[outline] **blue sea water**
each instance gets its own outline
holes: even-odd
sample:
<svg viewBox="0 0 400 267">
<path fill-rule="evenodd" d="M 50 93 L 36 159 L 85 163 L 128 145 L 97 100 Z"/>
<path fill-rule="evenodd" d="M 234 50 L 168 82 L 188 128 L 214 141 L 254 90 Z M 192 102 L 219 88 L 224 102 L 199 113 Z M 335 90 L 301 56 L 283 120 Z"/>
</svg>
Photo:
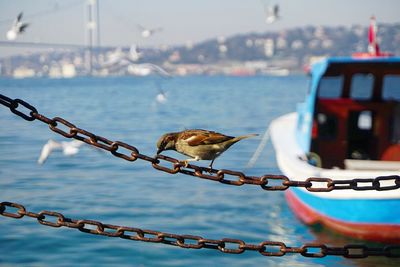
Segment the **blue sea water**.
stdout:
<svg viewBox="0 0 400 267">
<path fill-rule="evenodd" d="M 196 235 L 212 239 L 232 238 L 255 244 L 267 240 L 283 242 L 289 246 L 299 246 L 305 243 L 316 242 L 341 246 L 348 243 L 361 243 L 319 228 L 310 228 L 302 224 L 290 211 L 285 201 L 283 192 L 267 192 L 257 186 L 245 185 L 238 187 L 179 174 L 173 175 L 157 171 L 148 163 L 143 161 L 128 162 L 86 145 L 73 157 L 63 156 L 61 152 L 52 154 L 42 166 L 37 161 L 42 147 L 48 140 L 67 141 L 39 121 L 28 122 L 12 114 L 7 108 L 0 106 L 0 200 L 21 203 L 30 211 L 38 212 L 44 210 L 58 211 L 70 218 L 95 220 L 106 223 L 179 234 Z M 12 98 L 20 98 L 35 106 L 41 114 L 51 118 L 58 116 L 66 119 L 79 127 L 114 141 L 119 140 L 135 146 L 141 153 L 152 156 L 156 153 L 155 143 L 163 133 L 191 128 L 205 128 L 232 135 L 258 133 L 262 136 L 271 121 L 278 116 L 295 110 L 297 103 L 303 100 L 308 84 L 307 78 L 301 75 L 284 77 L 246 77 L 204 76 L 180 77 L 162 80 L 155 77 L 137 78 L 132 77 L 98 78 L 0 80 L 0 93 Z M 331 256 L 320 259 L 305 258 L 300 255 L 288 255 L 281 257 L 266 257 L 252 250 L 238 255 L 221 253 L 217 250 L 203 249 L 197 250 L 87 234 L 66 227 L 56 228 L 43 226 L 29 216 L 18 220 L 0 216 L 0 266 L 11 266 L 191 266 L 398 266 L 399 261 L 376 257 L 354 260 Z M 214 167 L 242 171 L 249 175 L 280 174 L 275 160 L 273 146 L 269 142 L 253 168 L 245 167 L 260 142 L 261 137 L 240 141 L 215 161 Z M 155 100 L 160 84 L 167 95 L 167 102 L 159 103 Z M 174 152 L 166 152 L 170 157 L 186 158 Z M 198 162 L 207 167 L 208 162 Z"/>
</svg>

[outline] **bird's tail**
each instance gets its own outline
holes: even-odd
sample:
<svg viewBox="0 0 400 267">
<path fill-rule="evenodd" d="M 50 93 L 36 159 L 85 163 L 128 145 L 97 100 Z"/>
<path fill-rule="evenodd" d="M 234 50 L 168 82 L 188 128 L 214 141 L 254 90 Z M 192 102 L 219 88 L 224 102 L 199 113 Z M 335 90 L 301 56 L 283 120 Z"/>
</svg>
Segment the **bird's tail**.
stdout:
<svg viewBox="0 0 400 267">
<path fill-rule="evenodd" d="M 231 141 L 233 141 L 237 142 L 243 139 L 254 137 L 260 135 L 258 134 L 247 134 L 249 135 L 244 135 L 236 137 Z"/>
</svg>

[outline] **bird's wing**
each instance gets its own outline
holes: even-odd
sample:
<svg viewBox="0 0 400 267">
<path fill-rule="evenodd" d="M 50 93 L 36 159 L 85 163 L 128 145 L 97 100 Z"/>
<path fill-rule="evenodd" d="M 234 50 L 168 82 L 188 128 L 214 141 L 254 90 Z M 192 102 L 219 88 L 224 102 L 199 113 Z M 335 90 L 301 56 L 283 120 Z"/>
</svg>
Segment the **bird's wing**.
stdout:
<svg viewBox="0 0 400 267">
<path fill-rule="evenodd" d="M 189 146 L 205 145 L 216 144 L 227 141 L 233 138 L 232 136 L 227 136 L 216 132 L 198 129 L 194 130 L 189 130 L 182 133 L 181 138 L 187 142 Z"/>
<path fill-rule="evenodd" d="M 146 28 L 139 24 L 137 24 L 137 26 L 138 30 L 142 32 L 142 31 L 146 30 Z"/>
<path fill-rule="evenodd" d="M 17 17 L 17 22 L 20 22 L 22 18 L 23 14 L 23 12 L 20 12 Z"/>
<path fill-rule="evenodd" d="M 273 7 L 269 4 L 271 3 L 263 3 L 264 8 L 264 12 L 266 16 L 270 16 L 272 14 L 273 10 Z"/>
<path fill-rule="evenodd" d="M 157 65 L 150 63 L 141 63 L 143 64 L 138 64 L 144 67 L 147 67 L 155 71 L 159 74 L 164 77 L 171 77 L 171 74 L 165 70 L 161 67 Z"/>
<path fill-rule="evenodd" d="M 68 142 L 70 146 L 78 148 L 82 146 L 84 143 L 83 141 L 77 140 L 73 139 L 75 140 L 73 140 L 69 142 Z"/>
<path fill-rule="evenodd" d="M 21 33 L 25 31 L 25 29 L 30 25 L 28 23 L 24 23 L 24 25 L 23 23 L 19 29 L 19 33 L 20 31 Z"/>
<path fill-rule="evenodd" d="M 39 163 L 37 164 L 42 164 L 46 161 L 52 150 L 53 149 L 51 149 L 49 144 L 45 144 L 42 149 L 41 152 L 41 153 L 39 157 L 37 162 Z"/>
<path fill-rule="evenodd" d="M 130 48 L 129 52 L 132 56 L 132 54 L 136 55 L 140 55 L 141 53 L 139 48 L 136 44 L 132 44 Z"/>
<path fill-rule="evenodd" d="M 38 164 L 43 164 L 47 159 L 54 149 L 61 147 L 62 146 L 58 143 L 52 140 L 49 140 L 43 147 L 41 151 L 41 153 L 38 160 Z"/>
<path fill-rule="evenodd" d="M 275 5 L 274 8 L 274 12 L 272 13 L 276 16 L 278 16 L 279 10 L 279 5 Z"/>
</svg>

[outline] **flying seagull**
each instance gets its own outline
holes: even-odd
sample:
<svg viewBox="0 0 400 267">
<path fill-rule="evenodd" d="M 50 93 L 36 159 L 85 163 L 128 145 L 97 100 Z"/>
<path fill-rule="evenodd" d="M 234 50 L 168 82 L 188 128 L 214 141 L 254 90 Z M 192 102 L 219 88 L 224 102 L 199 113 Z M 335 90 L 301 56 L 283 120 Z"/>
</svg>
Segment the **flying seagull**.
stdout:
<svg viewBox="0 0 400 267">
<path fill-rule="evenodd" d="M 273 23 L 274 22 L 280 18 L 279 13 L 279 5 L 277 4 L 273 6 L 267 6 L 265 7 L 266 19 L 266 23 L 269 24 Z"/>
<path fill-rule="evenodd" d="M 144 38 L 148 38 L 155 34 L 157 32 L 163 31 L 161 27 L 151 29 L 147 28 L 144 27 L 138 24 L 137 26 L 140 32 L 141 32 L 141 36 Z"/>
<path fill-rule="evenodd" d="M 23 33 L 28 26 L 30 24 L 26 23 L 22 23 L 21 21 L 23 14 L 24 13 L 20 12 L 17 17 L 10 29 L 7 33 L 6 35 L 8 40 L 12 41 L 16 39 L 18 35 Z"/>
<path fill-rule="evenodd" d="M 162 88 L 160 84 L 156 83 L 157 88 L 158 90 L 158 94 L 156 96 L 156 102 L 160 103 L 161 104 L 166 103 L 167 101 L 167 94 Z"/>
<path fill-rule="evenodd" d="M 38 164 L 43 164 L 47 159 L 53 151 L 56 151 L 61 150 L 65 156 L 72 156 L 78 153 L 80 148 L 84 143 L 78 140 L 74 140 L 67 142 L 68 141 L 57 142 L 51 139 L 42 147 L 41 153 L 38 160 Z"/>
</svg>

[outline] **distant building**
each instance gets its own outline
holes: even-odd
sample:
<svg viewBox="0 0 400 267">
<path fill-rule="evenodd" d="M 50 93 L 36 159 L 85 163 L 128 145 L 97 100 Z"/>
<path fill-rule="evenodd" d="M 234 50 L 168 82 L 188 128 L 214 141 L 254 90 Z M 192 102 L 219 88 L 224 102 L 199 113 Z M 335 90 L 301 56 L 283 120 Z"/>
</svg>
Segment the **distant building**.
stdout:
<svg viewBox="0 0 400 267">
<path fill-rule="evenodd" d="M 16 78 L 23 78 L 34 77 L 35 75 L 35 70 L 24 66 L 22 66 L 15 69 L 14 69 L 13 73 L 13 77 Z"/>
<path fill-rule="evenodd" d="M 287 47 L 287 42 L 285 38 L 281 36 L 279 37 L 278 37 L 276 41 L 276 45 L 277 49 L 286 49 Z"/>
<path fill-rule="evenodd" d="M 170 62 L 177 62 L 181 60 L 181 56 L 179 51 L 173 51 L 171 55 L 170 55 L 168 59 L 169 59 Z"/>
<path fill-rule="evenodd" d="M 322 47 L 325 49 L 329 49 L 333 47 L 333 41 L 330 39 L 326 39 L 322 41 Z"/>
<path fill-rule="evenodd" d="M 249 39 L 246 39 L 245 44 L 247 45 L 245 46 L 249 48 L 253 47 L 254 43 L 253 40 Z"/>
<path fill-rule="evenodd" d="M 54 65 L 49 68 L 49 77 L 52 78 L 62 78 L 62 73 L 61 69 L 58 65 Z"/>
<path fill-rule="evenodd" d="M 65 78 L 71 78 L 76 76 L 76 70 L 74 65 L 69 63 L 67 64 L 63 64 L 62 67 L 62 76 Z"/>
<path fill-rule="evenodd" d="M 221 54 L 225 54 L 226 53 L 228 49 L 226 45 L 222 44 L 221 45 L 220 44 L 218 48 L 220 53 Z"/>
<path fill-rule="evenodd" d="M 311 39 L 313 40 L 309 41 L 308 46 L 310 49 L 315 49 L 319 47 L 320 45 L 320 40 L 316 39 Z"/>
<path fill-rule="evenodd" d="M 274 40 L 269 38 L 270 39 L 266 39 L 264 43 L 264 53 L 266 57 L 272 57 L 274 54 Z"/>
<path fill-rule="evenodd" d="M 304 45 L 303 41 L 299 40 L 294 40 L 291 44 L 291 48 L 295 50 L 298 50 L 303 48 L 304 46 Z"/>
</svg>

